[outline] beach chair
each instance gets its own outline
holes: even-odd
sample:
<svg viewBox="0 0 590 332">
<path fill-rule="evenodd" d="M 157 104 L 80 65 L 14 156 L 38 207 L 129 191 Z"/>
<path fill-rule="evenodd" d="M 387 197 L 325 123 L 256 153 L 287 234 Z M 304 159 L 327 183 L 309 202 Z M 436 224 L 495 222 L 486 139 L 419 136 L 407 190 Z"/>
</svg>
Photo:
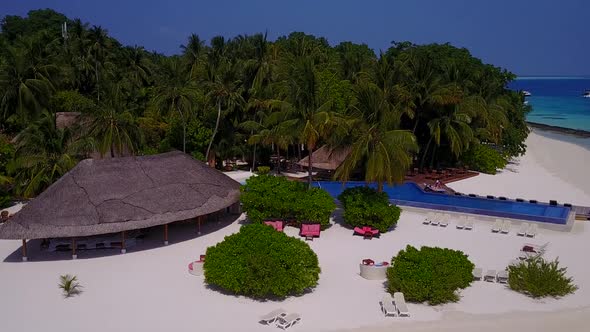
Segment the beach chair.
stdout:
<svg viewBox="0 0 590 332">
<path fill-rule="evenodd" d="M 529 224 L 523 222 L 517 232 L 517 236 L 525 236 L 527 231 L 529 228 Z"/>
<path fill-rule="evenodd" d="M 498 283 L 507 283 L 508 281 L 508 271 L 506 270 L 501 270 L 500 272 L 499 270 L 496 276 L 496 279 Z"/>
<path fill-rule="evenodd" d="M 434 213 L 432 212 L 428 212 L 425 218 L 422 223 L 426 225 L 430 224 L 431 220 L 435 219 L 434 218 Z"/>
<path fill-rule="evenodd" d="M 319 237 L 320 235 L 321 229 L 321 225 L 319 224 L 301 224 L 300 236 L 304 236 L 307 240 L 313 240 L 314 237 Z"/>
<path fill-rule="evenodd" d="M 447 227 L 449 224 L 450 215 L 448 214 L 443 214 L 439 222 L 439 226 L 443 227 Z"/>
<path fill-rule="evenodd" d="M 399 316 L 405 317 L 409 317 L 410 315 L 403 293 L 399 292 L 395 292 L 393 298 L 396 307 L 398 312 Z"/>
<path fill-rule="evenodd" d="M 259 321 L 260 323 L 268 325 L 278 320 L 279 317 L 284 317 L 288 314 L 287 313 L 284 309 L 280 308 L 272 311 L 262 316 L 261 316 Z"/>
<path fill-rule="evenodd" d="M 529 258 L 536 257 L 540 256 L 544 254 L 549 243 L 546 243 L 542 245 L 532 244 L 528 243 L 523 245 L 520 252 L 519 259 L 524 260 L 528 259 Z"/>
<path fill-rule="evenodd" d="M 277 325 L 276 326 L 282 329 L 286 329 L 291 327 L 300 321 L 301 319 L 300 315 L 295 313 L 290 313 L 292 314 L 289 314 L 284 317 L 279 317 L 277 321 Z"/>
<path fill-rule="evenodd" d="M 474 226 L 474 222 L 472 217 L 466 217 L 467 221 L 464 228 L 466 230 L 472 230 Z"/>
<path fill-rule="evenodd" d="M 456 228 L 459 229 L 464 229 L 466 222 L 466 217 L 464 216 L 460 216 L 459 219 L 458 223 L 456 224 Z"/>
<path fill-rule="evenodd" d="M 510 230 L 511 226 L 511 221 L 509 220 L 504 220 L 502 224 L 500 232 L 503 234 L 508 234 Z"/>
<path fill-rule="evenodd" d="M 380 302 L 381 310 L 384 314 L 386 316 L 394 316 L 394 317 L 398 315 L 397 309 L 393 302 L 393 299 L 391 295 L 392 294 L 386 293 L 382 298 Z"/>
<path fill-rule="evenodd" d="M 499 233 L 501 229 L 503 223 L 501 219 L 496 219 L 493 225 L 492 226 L 491 231 L 494 233 Z"/>
<path fill-rule="evenodd" d="M 487 270 L 484 276 L 484 281 L 491 282 L 495 282 L 496 278 L 496 274 L 497 274 L 495 270 Z"/>
<path fill-rule="evenodd" d="M 477 267 L 473 269 L 472 273 L 474 280 L 481 280 L 483 275 L 483 271 L 482 268 L 478 267 Z"/>
<path fill-rule="evenodd" d="M 538 229 L 538 225 L 536 224 L 530 224 L 527 230 L 526 231 L 526 236 L 529 237 L 534 237 L 537 235 Z"/>
<path fill-rule="evenodd" d="M 438 226 L 440 222 L 441 216 L 441 214 L 437 213 L 436 213 L 430 223 L 433 226 Z"/>
</svg>

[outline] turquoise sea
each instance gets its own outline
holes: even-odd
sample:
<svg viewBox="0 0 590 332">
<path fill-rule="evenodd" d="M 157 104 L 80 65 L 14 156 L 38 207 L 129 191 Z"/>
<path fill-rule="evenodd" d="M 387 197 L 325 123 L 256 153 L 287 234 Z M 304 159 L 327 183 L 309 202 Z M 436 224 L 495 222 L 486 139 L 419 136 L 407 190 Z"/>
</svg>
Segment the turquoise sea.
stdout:
<svg viewBox="0 0 590 332">
<path fill-rule="evenodd" d="M 590 131 L 590 98 L 583 98 L 582 95 L 585 90 L 590 90 L 590 77 L 520 77 L 509 85 L 509 88 L 516 90 L 524 90 L 529 91 L 532 95 L 526 98 L 533 109 L 531 113 L 526 117 L 528 121 L 549 125 L 582 130 Z"/>
</svg>

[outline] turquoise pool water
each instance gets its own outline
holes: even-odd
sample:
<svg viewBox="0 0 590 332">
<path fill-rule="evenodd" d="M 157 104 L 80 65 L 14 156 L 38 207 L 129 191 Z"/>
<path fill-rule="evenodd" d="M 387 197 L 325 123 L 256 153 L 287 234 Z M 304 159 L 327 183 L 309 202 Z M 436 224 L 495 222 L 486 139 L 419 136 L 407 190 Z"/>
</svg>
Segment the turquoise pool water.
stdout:
<svg viewBox="0 0 590 332">
<path fill-rule="evenodd" d="M 494 216 L 544 222 L 556 224 L 566 224 L 569 213 L 571 209 L 566 207 L 541 203 L 518 202 L 510 200 L 489 199 L 479 197 L 457 196 L 438 193 L 424 192 L 420 187 L 413 183 L 403 183 L 405 184 L 394 186 L 385 185 L 384 190 L 388 195 L 391 201 L 396 204 L 401 205 L 442 210 Z M 314 182 L 314 186 L 322 188 L 335 198 L 346 188 L 360 186 L 364 186 L 365 182 L 348 182 L 344 185 L 340 182 L 326 181 Z M 369 184 L 370 187 L 376 188 L 376 184 Z"/>
</svg>

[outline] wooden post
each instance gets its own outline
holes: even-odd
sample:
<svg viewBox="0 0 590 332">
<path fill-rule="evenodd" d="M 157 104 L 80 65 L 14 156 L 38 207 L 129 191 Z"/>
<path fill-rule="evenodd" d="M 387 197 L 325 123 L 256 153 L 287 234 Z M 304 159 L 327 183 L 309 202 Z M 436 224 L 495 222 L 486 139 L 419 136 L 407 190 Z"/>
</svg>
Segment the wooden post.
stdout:
<svg viewBox="0 0 590 332">
<path fill-rule="evenodd" d="M 121 234 L 121 254 L 125 254 L 126 253 L 125 238 L 125 231 L 122 231 Z"/>
<path fill-rule="evenodd" d="M 198 228 L 198 235 L 201 235 L 201 222 L 202 216 L 198 216 L 197 218 Z"/>
<path fill-rule="evenodd" d="M 72 249 L 72 259 L 77 259 L 76 246 L 76 239 L 74 238 L 72 238 L 72 245 L 71 243 Z"/>
<path fill-rule="evenodd" d="M 26 239 L 22 239 L 22 261 L 25 262 L 28 260 L 27 253 Z"/>
<path fill-rule="evenodd" d="M 169 241 L 168 243 L 168 224 L 165 224 L 164 227 L 164 245 L 168 245 Z"/>
</svg>

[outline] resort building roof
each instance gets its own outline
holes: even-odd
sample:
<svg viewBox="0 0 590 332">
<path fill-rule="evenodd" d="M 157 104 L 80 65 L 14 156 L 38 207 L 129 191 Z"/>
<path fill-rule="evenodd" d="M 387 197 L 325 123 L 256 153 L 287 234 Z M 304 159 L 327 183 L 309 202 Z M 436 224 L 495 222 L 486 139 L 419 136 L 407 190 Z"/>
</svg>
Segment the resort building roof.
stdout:
<svg viewBox="0 0 590 332">
<path fill-rule="evenodd" d="M 230 206 L 239 200 L 239 183 L 222 173 L 183 153 L 177 151 L 157 155 L 96 160 L 88 159 L 82 161 L 16 214 L 7 222 L 0 226 L 0 239 L 30 239 L 64 237 L 77 237 L 118 232 L 166 224 L 176 221 L 189 219 L 215 212 Z"/>
</svg>

